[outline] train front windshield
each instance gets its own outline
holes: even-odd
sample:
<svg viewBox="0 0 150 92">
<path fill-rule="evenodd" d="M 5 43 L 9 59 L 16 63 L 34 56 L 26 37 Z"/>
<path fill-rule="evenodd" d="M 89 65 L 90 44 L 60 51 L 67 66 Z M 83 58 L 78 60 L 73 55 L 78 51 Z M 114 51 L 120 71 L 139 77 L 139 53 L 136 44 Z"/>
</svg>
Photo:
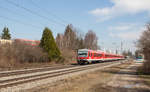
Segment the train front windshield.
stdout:
<svg viewBox="0 0 150 92">
<path fill-rule="evenodd" d="M 78 57 L 87 57 L 88 53 L 89 52 L 78 52 Z"/>
</svg>

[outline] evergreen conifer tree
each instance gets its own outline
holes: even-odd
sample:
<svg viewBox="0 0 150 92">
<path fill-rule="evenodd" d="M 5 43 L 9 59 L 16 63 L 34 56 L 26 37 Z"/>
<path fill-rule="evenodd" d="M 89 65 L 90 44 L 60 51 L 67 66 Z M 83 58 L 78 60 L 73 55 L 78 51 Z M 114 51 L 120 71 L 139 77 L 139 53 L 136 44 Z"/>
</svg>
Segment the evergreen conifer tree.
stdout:
<svg viewBox="0 0 150 92">
<path fill-rule="evenodd" d="M 57 58 L 59 58 L 61 53 L 60 52 L 60 51 L 57 46 L 54 38 L 50 29 L 49 28 L 45 28 L 43 32 L 43 34 L 41 40 L 40 47 L 42 47 L 43 48 L 46 53 L 47 51 L 50 60 Z"/>
<path fill-rule="evenodd" d="M 1 39 L 5 39 L 10 40 L 11 38 L 11 34 L 9 33 L 9 29 L 6 27 L 5 26 L 2 32 Z"/>
</svg>

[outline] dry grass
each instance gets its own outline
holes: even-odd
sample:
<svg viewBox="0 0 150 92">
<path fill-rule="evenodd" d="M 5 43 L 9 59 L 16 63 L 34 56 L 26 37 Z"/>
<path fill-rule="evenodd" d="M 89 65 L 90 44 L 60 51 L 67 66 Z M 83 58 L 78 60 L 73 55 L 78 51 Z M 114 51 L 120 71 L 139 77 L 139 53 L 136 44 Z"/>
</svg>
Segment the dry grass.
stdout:
<svg viewBox="0 0 150 92">
<path fill-rule="evenodd" d="M 11 67 L 15 67 L 26 64 L 27 63 L 33 63 L 33 62 L 35 63 L 39 62 L 43 63 L 41 62 L 46 62 L 48 61 L 47 54 L 43 52 L 41 48 L 37 47 L 35 47 L 27 45 L 20 43 L 13 43 L 12 45 L 8 44 L 0 45 L 0 52 L 1 50 L 0 57 L 0 67 L 3 68 Z"/>
<path fill-rule="evenodd" d="M 143 82 L 144 84 L 145 82 L 145 84 L 150 86 L 150 75 L 139 75 L 139 76 Z"/>
<path fill-rule="evenodd" d="M 150 61 L 145 61 L 141 67 L 139 67 L 138 72 L 139 74 L 143 74 L 150 75 Z"/>
<path fill-rule="evenodd" d="M 65 64 L 69 64 L 76 63 L 72 61 L 76 61 L 77 56 L 75 50 L 64 49 L 62 50 L 61 51 L 62 55 L 65 59 L 65 63 L 64 61 Z"/>
<path fill-rule="evenodd" d="M 75 55 L 76 54 L 72 51 L 68 50 L 63 50 L 62 52 L 63 56 L 59 58 L 52 61 L 49 61 L 47 53 L 43 52 L 43 51 L 40 47 L 36 46 L 25 45 L 24 43 L 18 42 L 14 42 L 14 43 L 10 45 L 11 44 L 0 44 L 0 70 L 7 70 L 18 69 L 27 68 L 42 67 L 54 65 L 71 64 L 73 60 L 74 61 L 76 60 Z M 63 58 L 64 57 L 66 58 Z"/>
</svg>

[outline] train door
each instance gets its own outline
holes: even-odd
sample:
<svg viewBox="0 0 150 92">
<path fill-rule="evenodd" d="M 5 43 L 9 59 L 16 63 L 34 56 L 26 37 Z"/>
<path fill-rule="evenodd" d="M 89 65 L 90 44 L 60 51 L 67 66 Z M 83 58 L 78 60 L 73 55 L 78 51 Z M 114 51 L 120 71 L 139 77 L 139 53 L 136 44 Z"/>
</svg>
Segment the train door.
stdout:
<svg viewBox="0 0 150 92">
<path fill-rule="evenodd" d="M 89 50 L 88 55 L 88 59 L 91 59 L 91 54 Z"/>
<path fill-rule="evenodd" d="M 102 60 L 104 60 L 104 53 L 102 53 Z"/>
<path fill-rule="evenodd" d="M 93 59 L 93 53 L 91 51 L 91 59 Z"/>
</svg>

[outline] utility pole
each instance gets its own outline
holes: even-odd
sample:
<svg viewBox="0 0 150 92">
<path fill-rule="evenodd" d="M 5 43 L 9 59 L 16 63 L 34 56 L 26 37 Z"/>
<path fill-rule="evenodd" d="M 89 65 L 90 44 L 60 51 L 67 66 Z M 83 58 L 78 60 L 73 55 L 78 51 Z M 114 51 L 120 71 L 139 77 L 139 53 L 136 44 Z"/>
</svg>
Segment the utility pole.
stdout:
<svg viewBox="0 0 150 92">
<path fill-rule="evenodd" d="M 121 40 L 121 53 L 122 55 L 123 46 L 123 42 Z"/>
</svg>

